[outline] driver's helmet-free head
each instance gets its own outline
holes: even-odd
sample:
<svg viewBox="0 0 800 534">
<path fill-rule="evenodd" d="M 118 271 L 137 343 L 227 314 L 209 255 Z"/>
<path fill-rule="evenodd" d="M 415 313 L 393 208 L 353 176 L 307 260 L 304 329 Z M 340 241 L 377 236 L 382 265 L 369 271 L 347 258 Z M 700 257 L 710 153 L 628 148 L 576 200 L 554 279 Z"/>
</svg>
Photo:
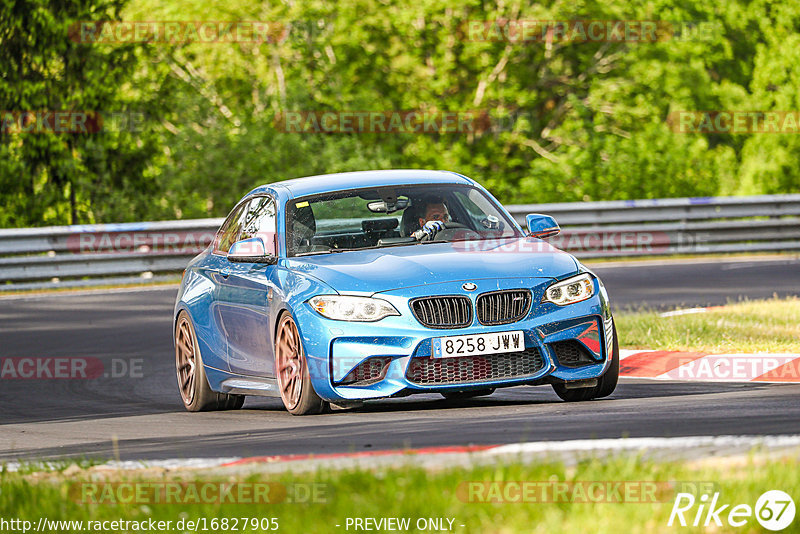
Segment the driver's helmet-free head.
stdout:
<svg viewBox="0 0 800 534">
<path fill-rule="evenodd" d="M 429 207 L 440 206 L 444 207 L 444 217 L 434 217 L 434 219 L 444 222 L 449 222 L 449 210 L 445 201 L 440 197 L 419 197 L 412 199 L 411 205 L 404 211 L 401 222 L 401 228 L 403 236 L 409 236 L 415 231 L 421 228 L 420 220 L 427 221 L 427 216 Z"/>
</svg>

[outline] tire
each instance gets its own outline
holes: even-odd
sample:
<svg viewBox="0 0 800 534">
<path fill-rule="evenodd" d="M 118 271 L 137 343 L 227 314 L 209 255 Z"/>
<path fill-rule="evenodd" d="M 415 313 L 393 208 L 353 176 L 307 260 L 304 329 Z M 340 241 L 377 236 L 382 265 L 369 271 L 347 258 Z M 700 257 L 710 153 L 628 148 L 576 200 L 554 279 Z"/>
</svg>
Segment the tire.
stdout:
<svg viewBox="0 0 800 534">
<path fill-rule="evenodd" d="M 300 336 L 293 318 L 289 313 L 285 313 L 279 320 L 275 340 L 275 368 L 281 398 L 286 409 L 293 415 L 306 415 L 323 413 L 328 407 L 328 403 L 324 401 L 316 394 L 311 382 L 307 361 Z"/>
<path fill-rule="evenodd" d="M 445 399 L 452 400 L 461 400 L 468 399 L 480 396 L 487 396 L 492 394 L 495 390 L 495 388 L 490 388 L 486 389 L 472 390 L 462 391 L 442 392 L 441 394 Z"/>
<path fill-rule="evenodd" d="M 615 324 L 613 327 L 613 336 L 611 362 L 610 366 L 602 376 L 598 378 L 598 382 L 596 386 L 585 388 L 567 389 L 564 384 L 553 384 L 554 392 L 563 400 L 569 402 L 577 402 L 606 397 L 612 394 L 617 385 L 619 376 L 619 352 L 618 339 Z"/>
<path fill-rule="evenodd" d="M 611 364 L 608 369 L 598 381 L 595 393 L 593 398 L 603 398 L 611 395 L 614 391 L 618 383 L 620 369 L 619 348 L 616 326 L 614 324 L 613 329 L 612 358 Z"/>
<path fill-rule="evenodd" d="M 596 389 L 596 386 L 584 388 L 567 389 L 563 384 L 553 384 L 554 392 L 563 400 L 569 402 L 577 402 L 589 400 L 594 398 L 594 393 Z"/>
<path fill-rule="evenodd" d="M 179 391 L 185 407 L 190 412 L 240 409 L 243 405 L 246 398 L 242 395 L 231 395 L 215 392 L 210 388 L 204 368 L 194 327 L 188 313 L 181 311 L 176 322 L 175 341 L 175 350 L 176 372 Z"/>
</svg>

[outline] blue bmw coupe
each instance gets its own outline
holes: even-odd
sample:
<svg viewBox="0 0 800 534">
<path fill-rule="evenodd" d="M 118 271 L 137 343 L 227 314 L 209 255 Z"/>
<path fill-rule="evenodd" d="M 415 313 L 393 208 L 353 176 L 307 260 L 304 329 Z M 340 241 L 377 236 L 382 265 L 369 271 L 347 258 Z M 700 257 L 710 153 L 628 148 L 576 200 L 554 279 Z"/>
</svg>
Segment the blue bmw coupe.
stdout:
<svg viewBox="0 0 800 534">
<path fill-rule="evenodd" d="M 489 192 L 472 179 L 449 171 L 393 170 L 323 175 L 268 184 L 250 191 L 232 210 L 209 247 L 189 263 L 181 283 L 174 310 L 174 337 L 178 386 L 186 409 L 193 411 L 241 408 L 247 395 L 280 397 L 290 414 L 320 414 L 331 405 L 351 406 L 367 400 L 435 392 L 449 399 L 491 394 L 497 387 L 550 384 L 562 400 L 578 401 L 609 396 L 617 385 L 619 370 L 617 338 L 606 291 L 600 280 L 573 257 L 543 241 L 560 231 L 552 216 L 530 214 L 524 231 Z"/>
</svg>

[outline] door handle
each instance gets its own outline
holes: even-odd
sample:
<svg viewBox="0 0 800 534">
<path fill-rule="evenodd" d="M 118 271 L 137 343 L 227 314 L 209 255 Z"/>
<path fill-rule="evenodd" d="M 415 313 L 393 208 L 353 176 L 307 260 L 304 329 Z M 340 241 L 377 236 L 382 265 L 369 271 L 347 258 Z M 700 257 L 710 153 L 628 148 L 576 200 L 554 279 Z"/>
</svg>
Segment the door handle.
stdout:
<svg viewBox="0 0 800 534">
<path fill-rule="evenodd" d="M 224 267 L 220 272 L 223 278 L 227 278 L 230 275 L 231 271 L 230 267 Z"/>
</svg>

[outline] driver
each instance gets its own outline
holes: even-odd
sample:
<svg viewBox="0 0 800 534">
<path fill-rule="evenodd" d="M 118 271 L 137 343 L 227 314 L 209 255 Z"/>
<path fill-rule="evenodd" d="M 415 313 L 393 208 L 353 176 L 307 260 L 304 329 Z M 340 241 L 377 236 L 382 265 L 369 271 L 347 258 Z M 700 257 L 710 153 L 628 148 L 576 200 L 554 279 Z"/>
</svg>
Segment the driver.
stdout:
<svg viewBox="0 0 800 534">
<path fill-rule="evenodd" d="M 445 224 L 450 221 L 450 217 L 449 212 L 445 204 L 440 200 L 432 200 L 427 203 L 422 216 L 418 218 L 420 229 L 413 233 L 412 236 L 419 241 L 424 239 L 433 240 L 437 233 L 445 228 Z"/>
<path fill-rule="evenodd" d="M 424 216 L 419 218 L 419 226 L 424 227 L 425 223 L 429 221 L 439 221 L 446 223 L 450 221 L 450 216 L 446 205 L 440 201 L 427 203 Z"/>
</svg>

